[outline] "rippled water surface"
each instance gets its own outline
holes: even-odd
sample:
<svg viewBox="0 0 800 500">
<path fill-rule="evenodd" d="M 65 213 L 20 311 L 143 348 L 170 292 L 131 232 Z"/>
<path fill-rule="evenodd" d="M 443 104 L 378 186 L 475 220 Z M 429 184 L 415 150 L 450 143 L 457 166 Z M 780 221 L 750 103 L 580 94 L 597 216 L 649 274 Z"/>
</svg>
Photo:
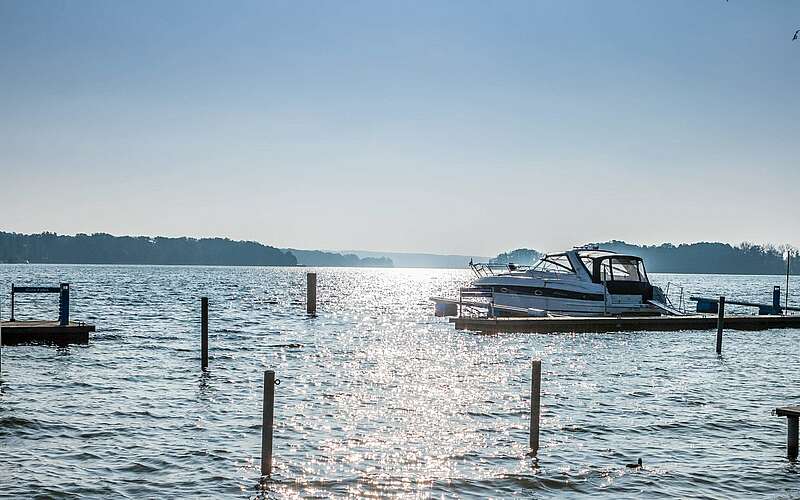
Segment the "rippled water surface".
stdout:
<svg viewBox="0 0 800 500">
<path fill-rule="evenodd" d="M 800 497 L 800 469 L 785 459 L 786 421 L 769 413 L 774 407 L 800 403 L 799 329 L 725 333 L 723 357 L 714 355 L 714 331 L 488 336 L 454 330 L 446 320 L 434 318 L 428 296 L 448 294 L 469 281 L 468 271 L 424 270 L 319 269 L 318 317 L 304 315 L 305 269 L 192 267 L 0 265 L 4 318 L 8 318 L 10 284 L 72 283 L 72 317 L 98 325 L 89 345 L 62 349 L 36 346 L 4 347 L 0 380 L 0 497 L 83 498 L 206 498 L 370 496 L 550 497 L 587 495 L 607 497 Z M 681 282 L 692 293 L 770 301 L 771 285 L 783 285 L 782 277 L 654 275 L 654 282 Z M 263 370 L 274 369 L 281 382 L 276 395 L 275 474 L 266 491 L 258 491 Z M 526 456 L 531 358 L 543 361 L 542 432 L 538 463 Z M 18 318 L 56 318 L 55 296 L 19 296 Z M 199 371 L 200 295 L 210 300 L 210 371 Z M 625 468 L 641 456 L 644 470 Z"/>
</svg>

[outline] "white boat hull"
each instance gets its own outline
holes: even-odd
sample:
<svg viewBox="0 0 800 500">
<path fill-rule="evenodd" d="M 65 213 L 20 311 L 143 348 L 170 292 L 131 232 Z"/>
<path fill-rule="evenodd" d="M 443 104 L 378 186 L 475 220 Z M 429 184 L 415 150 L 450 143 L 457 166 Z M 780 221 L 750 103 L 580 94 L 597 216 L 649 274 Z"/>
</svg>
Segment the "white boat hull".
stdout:
<svg viewBox="0 0 800 500">
<path fill-rule="evenodd" d="M 542 297 L 531 295 L 525 295 L 509 293 L 494 293 L 494 303 L 498 305 L 529 309 L 538 309 L 562 314 L 595 316 L 627 314 L 641 314 L 658 312 L 646 304 L 641 304 L 641 296 L 618 296 L 608 297 L 605 301 Z"/>
</svg>

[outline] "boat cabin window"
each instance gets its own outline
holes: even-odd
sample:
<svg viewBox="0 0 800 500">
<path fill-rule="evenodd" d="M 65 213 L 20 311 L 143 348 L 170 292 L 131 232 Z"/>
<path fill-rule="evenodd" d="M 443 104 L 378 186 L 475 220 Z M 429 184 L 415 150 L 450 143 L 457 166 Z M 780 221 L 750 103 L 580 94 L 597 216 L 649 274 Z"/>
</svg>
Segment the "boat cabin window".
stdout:
<svg viewBox="0 0 800 500">
<path fill-rule="evenodd" d="M 534 266 L 534 270 L 555 273 L 573 273 L 575 272 L 566 254 L 559 254 L 557 255 L 548 255 L 544 257 Z"/>
<path fill-rule="evenodd" d="M 623 281 L 644 282 L 648 281 L 646 273 L 643 264 L 641 260 L 629 257 L 612 257 L 602 261 L 600 271 L 600 277 L 601 281 Z"/>
<path fill-rule="evenodd" d="M 592 275 L 594 267 L 594 259 L 588 256 L 583 256 L 579 258 L 589 274 L 590 275 Z"/>
</svg>

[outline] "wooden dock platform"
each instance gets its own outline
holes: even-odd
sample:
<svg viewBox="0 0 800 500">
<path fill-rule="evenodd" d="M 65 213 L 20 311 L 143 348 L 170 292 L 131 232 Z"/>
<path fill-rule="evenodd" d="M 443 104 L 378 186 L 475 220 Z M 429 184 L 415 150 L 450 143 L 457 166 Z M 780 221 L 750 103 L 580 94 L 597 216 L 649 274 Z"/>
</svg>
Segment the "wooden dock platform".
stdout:
<svg viewBox="0 0 800 500">
<path fill-rule="evenodd" d="M 640 331 L 712 330 L 717 328 L 718 316 L 691 315 L 693 316 L 607 317 L 530 317 L 526 318 L 508 317 L 492 318 L 464 317 L 450 318 L 456 329 L 488 333 L 516 332 L 521 333 L 594 333 Z M 759 315 L 733 316 L 724 317 L 724 328 L 732 330 L 760 330 L 784 328 L 800 328 L 800 315 Z"/>
<path fill-rule="evenodd" d="M 89 333 L 95 331 L 95 325 L 71 322 L 66 326 L 60 326 L 58 321 L 4 321 L 0 323 L 2 327 L 2 345 L 39 344 L 65 345 L 72 344 L 89 344 Z"/>
</svg>

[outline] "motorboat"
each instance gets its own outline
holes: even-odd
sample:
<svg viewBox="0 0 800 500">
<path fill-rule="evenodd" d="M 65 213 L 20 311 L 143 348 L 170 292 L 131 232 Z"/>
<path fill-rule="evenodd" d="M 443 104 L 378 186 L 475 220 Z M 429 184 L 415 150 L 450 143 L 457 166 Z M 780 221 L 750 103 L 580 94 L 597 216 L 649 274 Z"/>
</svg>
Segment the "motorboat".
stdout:
<svg viewBox="0 0 800 500">
<path fill-rule="evenodd" d="M 671 306 L 660 288 L 650 284 L 642 257 L 603 250 L 596 246 L 585 246 L 558 253 L 546 254 L 533 266 L 521 266 L 513 264 L 478 264 L 470 262 L 470 267 L 476 276 L 469 287 L 461 289 L 457 304 L 459 315 L 464 304 L 464 297 L 484 298 L 483 302 L 469 302 L 468 306 L 478 305 L 487 308 L 489 316 L 516 315 L 559 315 L 580 316 L 681 314 Z M 452 300 L 448 312 L 453 312 Z M 440 307 L 436 313 L 446 310 Z M 439 306 L 440 300 L 434 299 Z"/>
</svg>

